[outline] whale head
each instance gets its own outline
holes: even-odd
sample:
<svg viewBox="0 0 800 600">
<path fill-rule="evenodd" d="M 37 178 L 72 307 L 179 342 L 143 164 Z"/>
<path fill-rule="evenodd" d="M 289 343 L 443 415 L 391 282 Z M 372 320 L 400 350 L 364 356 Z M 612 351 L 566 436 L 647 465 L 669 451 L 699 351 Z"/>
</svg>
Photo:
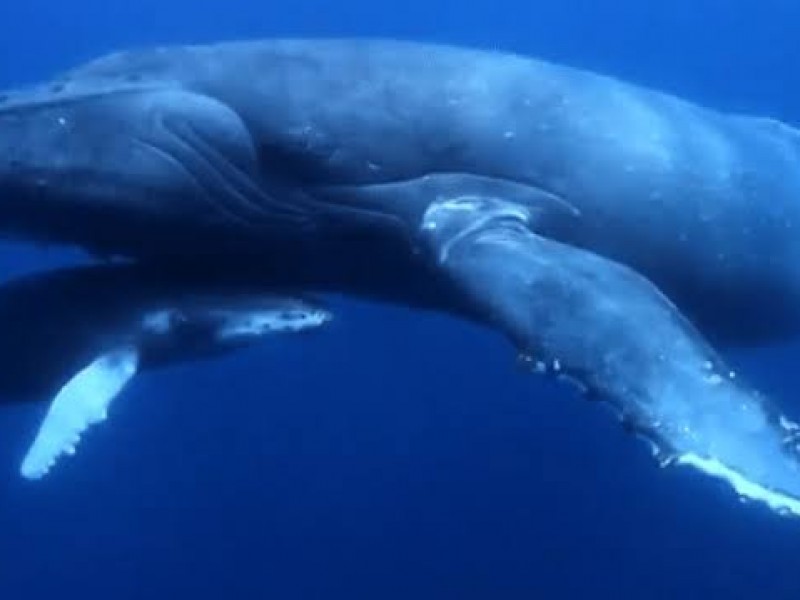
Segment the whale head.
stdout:
<svg viewBox="0 0 800 600">
<path fill-rule="evenodd" d="M 298 333 L 313 330 L 332 320 L 332 313 L 321 307 L 298 297 L 260 293 L 229 292 L 209 295 L 195 294 L 180 300 L 174 300 L 142 312 L 139 327 L 132 333 L 137 340 L 145 362 L 160 364 L 222 353 L 253 343 L 266 336 L 277 333 Z"/>
<path fill-rule="evenodd" d="M 139 257 L 152 253 L 198 252 L 196 240 L 213 234 L 236 243 L 276 218 L 295 219 L 297 215 L 272 201 L 257 180 L 256 152 L 248 129 L 234 111 L 217 100 L 165 83 L 133 84 L 95 80 L 72 80 L 0 96 L 0 233 L 7 236 L 77 245 L 92 252 Z"/>
</svg>

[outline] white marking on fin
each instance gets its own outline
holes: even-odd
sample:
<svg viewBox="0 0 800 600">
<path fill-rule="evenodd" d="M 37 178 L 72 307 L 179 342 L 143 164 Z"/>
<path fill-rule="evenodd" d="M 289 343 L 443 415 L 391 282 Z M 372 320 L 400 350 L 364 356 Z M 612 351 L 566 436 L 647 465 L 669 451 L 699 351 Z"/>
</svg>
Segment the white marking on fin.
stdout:
<svg viewBox="0 0 800 600">
<path fill-rule="evenodd" d="M 22 462 L 20 474 L 27 479 L 41 479 L 63 454 L 73 455 L 81 434 L 89 427 L 106 419 L 108 406 L 135 374 L 138 366 L 138 351 L 133 347 L 115 350 L 100 356 L 70 379 L 59 391 L 55 397 L 33 443 Z"/>
<path fill-rule="evenodd" d="M 693 453 L 689 453 L 677 458 L 678 464 L 691 466 L 711 476 L 727 481 L 741 497 L 762 502 L 774 511 L 780 514 L 791 514 L 795 516 L 800 516 L 800 500 L 779 492 L 771 490 L 750 480 L 740 473 L 723 464 L 719 460 L 703 458 Z"/>
</svg>

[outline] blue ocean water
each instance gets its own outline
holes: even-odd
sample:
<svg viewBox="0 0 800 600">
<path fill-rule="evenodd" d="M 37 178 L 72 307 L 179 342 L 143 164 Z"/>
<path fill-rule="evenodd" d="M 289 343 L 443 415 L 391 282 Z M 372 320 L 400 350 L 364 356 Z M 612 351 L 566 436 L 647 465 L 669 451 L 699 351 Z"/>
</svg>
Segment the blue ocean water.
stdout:
<svg viewBox="0 0 800 600">
<path fill-rule="evenodd" d="M 685 471 L 656 469 L 644 446 L 626 435 L 605 411 L 515 370 L 512 350 L 495 335 L 444 317 L 338 299 L 338 318 L 330 330 L 312 338 L 282 338 L 218 362 L 173 369 L 139 379 L 75 458 L 38 484 L 17 477 L 18 461 L 42 413 L 42 406 L 0 406 L 0 595 L 1 599 L 94 598 L 466 599 L 579 598 L 600 595 L 621 598 L 796 598 L 800 592 L 800 523 L 779 518 L 760 507 L 739 504 L 723 486 Z M 355 0 L 260 3 L 237 0 L 73 0 L 30 0 L 0 4 L 0 82 L 4 87 L 29 82 L 118 47 L 267 36 L 370 35 L 459 43 L 520 51 L 652 85 L 722 109 L 764 114 L 800 124 L 800 6 L 792 0 L 681 0 L 653 3 L 624 0 L 472 0 L 468 2 L 407 0 L 400 5 Z M 800 349 L 783 347 L 728 354 L 753 382 L 800 415 L 795 372 Z M 1 277 L 76 259 L 66 251 L 5 245 L 0 253 Z"/>
</svg>

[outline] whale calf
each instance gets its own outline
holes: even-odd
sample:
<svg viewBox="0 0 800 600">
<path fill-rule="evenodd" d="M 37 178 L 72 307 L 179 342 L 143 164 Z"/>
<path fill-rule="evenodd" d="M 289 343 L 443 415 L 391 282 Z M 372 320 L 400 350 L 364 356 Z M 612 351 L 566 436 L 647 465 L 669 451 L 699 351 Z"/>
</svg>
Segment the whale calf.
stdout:
<svg viewBox="0 0 800 600">
<path fill-rule="evenodd" d="M 74 244 L 99 256 L 116 256 L 186 274 L 236 273 L 316 291 L 341 293 L 452 313 L 482 323 L 506 335 L 532 370 L 577 382 L 588 396 L 611 402 L 628 428 L 650 442 L 661 464 L 685 464 L 727 482 L 739 495 L 759 500 L 778 512 L 800 515 L 800 428 L 775 402 L 764 398 L 728 367 L 714 345 L 760 343 L 797 336 L 800 323 L 800 131 L 772 119 L 724 113 L 610 77 L 507 53 L 411 42 L 357 39 L 288 39 L 155 48 L 116 53 L 75 68 L 38 85 L 5 93 L 0 108 L 0 231 L 11 237 Z"/>
<path fill-rule="evenodd" d="M 106 419 L 111 402 L 137 374 L 179 363 L 209 359 L 249 346 L 272 334 L 302 332 L 318 328 L 331 320 L 331 314 L 316 302 L 242 281 L 181 278 L 129 264 L 65 269 L 36 274 L 0 285 L 0 359 L 4 365 L 0 373 L 0 401 L 32 401 L 52 398 L 49 410 L 20 468 L 22 476 L 37 480 L 46 474 L 62 454 L 73 454 L 85 429 Z"/>
</svg>

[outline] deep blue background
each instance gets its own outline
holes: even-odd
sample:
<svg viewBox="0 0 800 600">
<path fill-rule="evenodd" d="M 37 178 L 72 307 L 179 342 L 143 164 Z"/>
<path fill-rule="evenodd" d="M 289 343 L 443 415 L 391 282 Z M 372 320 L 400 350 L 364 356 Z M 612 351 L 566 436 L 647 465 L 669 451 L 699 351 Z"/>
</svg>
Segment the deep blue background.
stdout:
<svg viewBox="0 0 800 600">
<path fill-rule="evenodd" d="M 39 485 L 20 481 L 15 470 L 44 407 L 3 407 L 0 411 L 0 599 L 55 598 L 424 598 L 561 598 L 609 595 L 618 598 L 796 598 L 800 592 L 800 524 L 775 517 L 759 507 L 740 505 L 725 488 L 687 472 L 655 468 L 644 446 L 625 436 L 606 412 L 515 371 L 513 351 L 493 335 L 445 318 L 345 301 L 333 329 L 313 338 L 278 340 L 224 361 L 150 376 L 138 380 L 114 408 L 111 421 L 88 438 L 76 457 Z M 396 4 L 362 0 L 293 0 L 287 3 L 241 0 L 19 0 L 0 4 L 0 82 L 6 86 L 33 80 L 120 46 L 280 35 L 382 35 L 507 48 L 622 76 L 725 109 L 761 113 L 800 123 L 800 6 L 793 0 L 593 0 L 460 0 L 407 0 Z M 800 351 L 784 348 L 730 355 L 753 380 L 800 414 L 794 372 Z M 63 252 L 3 247 L 0 257 L 2 277 L 64 260 Z"/>
</svg>

